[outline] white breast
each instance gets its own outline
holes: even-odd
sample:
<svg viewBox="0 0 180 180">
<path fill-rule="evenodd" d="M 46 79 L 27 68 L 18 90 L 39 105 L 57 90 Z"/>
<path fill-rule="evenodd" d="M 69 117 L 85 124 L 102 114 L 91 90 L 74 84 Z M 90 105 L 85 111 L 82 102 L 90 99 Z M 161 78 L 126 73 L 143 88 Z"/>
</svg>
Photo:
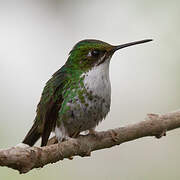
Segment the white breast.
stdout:
<svg viewBox="0 0 180 180">
<path fill-rule="evenodd" d="M 71 135 L 77 132 L 80 132 L 88 130 L 96 127 L 100 121 L 101 121 L 105 118 L 108 113 L 110 109 L 111 93 L 111 86 L 109 78 L 109 61 L 111 60 L 106 60 L 105 62 L 99 65 L 94 67 L 89 71 L 81 75 L 84 77 L 84 85 L 88 93 L 89 93 L 93 95 L 93 99 L 90 100 L 88 96 L 86 97 L 85 95 L 85 103 L 82 103 L 78 95 L 75 97 L 77 100 L 73 102 L 68 102 L 67 104 L 70 108 L 64 115 L 62 118 L 60 127 L 56 127 L 55 130 L 56 135 L 57 139 L 61 142 L 63 138 L 69 137 Z"/>
<path fill-rule="evenodd" d="M 99 65 L 94 67 L 89 71 L 82 75 L 85 75 L 84 84 L 86 88 L 87 88 L 98 96 L 101 97 L 110 102 L 111 96 L 111 86 L 109 76 L 109 66 L 110 60 L 106 60 L 105 62 Z"/>
</svg>

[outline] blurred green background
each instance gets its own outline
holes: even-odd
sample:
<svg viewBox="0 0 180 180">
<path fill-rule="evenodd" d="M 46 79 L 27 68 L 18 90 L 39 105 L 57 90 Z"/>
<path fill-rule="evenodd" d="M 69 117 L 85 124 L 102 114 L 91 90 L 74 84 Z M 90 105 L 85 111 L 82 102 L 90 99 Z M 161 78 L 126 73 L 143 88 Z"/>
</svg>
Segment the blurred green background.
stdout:
<svg viewBox="0 0 180 180">
<path fill-rule="evenodd" d="M 94 0 L 67 0 L 62 1 L 58 0 L 44 1 L 2 1 L 0 3 L 0 123 L 0 148 L 6 148 L 17 144 L 22 140 L 32 124 L 35 114 L 36 106 L 39 100 L 43 87 L 52 74 L 64 64 L 72 47 L 77 41 L 88 38 L 92 38 L 99 39 L 114 44 L 118 44 L 148 38 L 154 38 L 153 42 L 128 48 L 118 52 L 114 56 L 111 61 L 110 74 L 112 86 L 112 100 L 111 111 L 105 121 L 100 124 L 97 129 L 102 130 L 118 127 L 137 122 L 143 120 L 146 114 L 154 112 L 161 113 L 168 112 L 180 108 L 180 82 L 179 78 L 180 56 L 179 50 L 180 44 L 179 34 L 180 30 L 180 1 L 175 0 L 169 1 L 136 0 L 132 1 L 106 0 L 102 1 Z M 180 130 L 178 129 L 167 133 L 167 137 L 158 140 L 154 138 L 144 138 L 109 149 L 94 152 L 91 157 L 85 158 L 75 157 L 73 161 L 66 160 L 53 164 L 48 165 L 41 169 L 35 169 L 24 175 L 19 175 L 17 171 L 12 170 L 5 167 L 0 167 L 0 180 L 17 180 L 41 179 L 46 180 L 50 179 L 89 180 L 95 179 L 104 180 L 116 180 L 120 179 L 127 180 L 153 180 L 151 179 L 175 180 L 180 179 Z"/>
</svg>

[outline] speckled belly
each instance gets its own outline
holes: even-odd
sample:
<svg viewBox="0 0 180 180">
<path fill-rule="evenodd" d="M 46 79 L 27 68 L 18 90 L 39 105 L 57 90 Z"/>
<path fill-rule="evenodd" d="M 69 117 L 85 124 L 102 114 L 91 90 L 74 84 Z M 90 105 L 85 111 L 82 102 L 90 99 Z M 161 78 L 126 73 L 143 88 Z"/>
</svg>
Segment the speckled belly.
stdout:
<svg viewBox="0 0 180 180">
<path fill-rule="evenodd" d="M 105 99 L 101 97 L 95 96 L 91 100 L 87 97 L 85 97 L 84 102 L 83 104 L 77 97 L 74 103 L 69 102 L 67 105 L 71 108 L 66 112 L 66 113 L 63 118 L 63 124 L 69 136 L 70 136 L 75 133 L 80 132 L 91 129 L 97 126 L 99 122 L 103 120 L 106 116 L 110 109 L 110 99 Z"/>
<path fill-rule="evenodd" d="M 105 61 L 101 66 L 96 66 L 92 69 L 81 76 L 83 80 L 82 84 L 77 84 L 79 87 L 79 89 L 72 89 L 69 92 L 71 98 L 67 97 L 68 101 L 65 99 L 63 103 L 66 107 L 66 111 L 62 108 L 60 112 L 60 115 L 58 120 L 59 124 L 55 130 L 56 136 L 60 141 L 64 137 L 72 136 L 74 134 L 87 130 L 91 129 L 97 126 L 99 122 L 103 120 L 106 116 L 110 109 L 111 93 L 111 87 L 109 77 L 109 61 Z M 73 93 L 76 96 L 72 96 Z"/>
</svg>

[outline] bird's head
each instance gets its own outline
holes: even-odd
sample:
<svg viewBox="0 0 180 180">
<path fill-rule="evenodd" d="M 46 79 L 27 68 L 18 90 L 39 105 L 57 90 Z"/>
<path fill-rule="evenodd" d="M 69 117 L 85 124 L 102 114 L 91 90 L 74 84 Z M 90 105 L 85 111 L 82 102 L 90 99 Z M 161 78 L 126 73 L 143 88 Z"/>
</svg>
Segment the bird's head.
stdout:
<svg viewBox="0 0 180 180">
<path fill-rule="evenodd" d="M 130 46 L 148 42 L 153 40 L 151 39 L 147 39 L 139 41 L 132 42 L 120 45 L 115 46 L 99 40 L 91 39 L 85 39 L 87 40 L 83 40 L 77 43 L 70 52 L 69 55 L 70 55 L 68 59 L 67 64 L 68 64 L 75 68 L 80 69 L 84 71 L 88 71 L 94 67 L 97 66 L 99 66 L 108 60 L 110 60 L 112 56 L 117 50 Z"/>
</svg>

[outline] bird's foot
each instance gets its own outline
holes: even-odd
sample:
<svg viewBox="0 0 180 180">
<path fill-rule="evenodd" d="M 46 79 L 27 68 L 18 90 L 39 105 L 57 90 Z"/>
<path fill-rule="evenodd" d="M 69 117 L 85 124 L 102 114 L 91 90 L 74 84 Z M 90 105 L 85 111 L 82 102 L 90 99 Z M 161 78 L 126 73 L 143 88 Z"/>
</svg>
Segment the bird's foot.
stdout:
<svg viewBox="0 0 180 180">
<path fill-rule="evenodd" d="M 54 144 L 57 144 L 58 142 L 57 138 L 55 136 L 51 138 L 50 138 L 47 143 L 47 146 Z"/>
<path fill-rule="evenodd" d="M 100 137 L 97 131 L 94 130 L 96 129 L 89 129 L 89 131 L 88 135 L 91 135 L 97 138 L 101 138 Z"/>
<path fill-rule="evenodd" d="M 74 140 L 75 138 L 67 136 L 65 136 L 61 141 L 61 142 L 64 141 Z"/>
<path fill-rule="evenodd" d="M 52 138 L 48 140 L 47 146 L 54 144 L 60 143 L 66 141 L 73 139 L 75 138 L 73 138 L 68 136 L 62 137 L 64 138 L 60 137 L 62 138 L 58 138 L 56 136 L 52 137 Z"/>
<path fill-rule="evenodd" d="M 89 133 L 87 134 L 96 136 L 97 135 L 97 131 L 94 130 L 96 129 L 89 129 Z"/>
</svg>

